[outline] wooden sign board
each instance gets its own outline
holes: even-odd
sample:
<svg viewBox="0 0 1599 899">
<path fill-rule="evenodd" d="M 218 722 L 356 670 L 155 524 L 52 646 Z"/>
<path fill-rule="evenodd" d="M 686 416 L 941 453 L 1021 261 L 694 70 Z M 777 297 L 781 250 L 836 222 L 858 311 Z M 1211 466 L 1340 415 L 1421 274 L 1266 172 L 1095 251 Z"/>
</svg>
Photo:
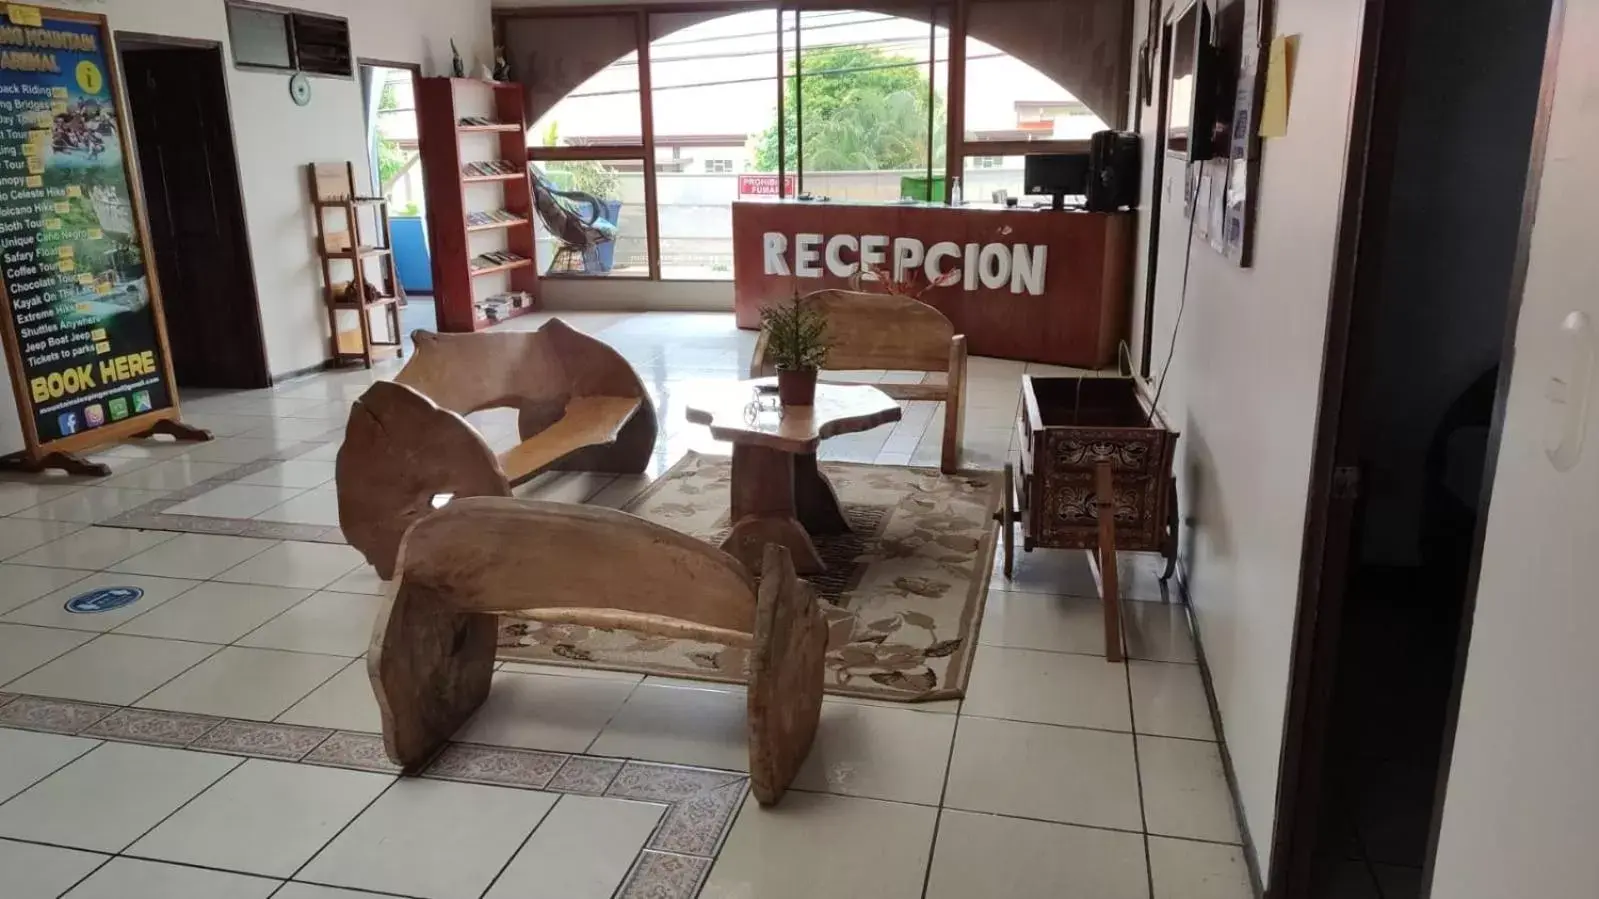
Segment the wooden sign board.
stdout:
<svg viewBox="0 0 1599 899">
<path fill-rule="evenodd" d="M 849 289 L 862 266 L 915 285 L 910 293 L 943 313 L 967 340 L 971 354 L 1096 369 L 1116 365 L 1119 342 L 1125 340 L 1136 221 L 1133 213 L 1098 213 L 970 206 L 812 202 L 775 200 L 737 200 L 732 209 L 735 318 L 739 328 L 758 328 L 763 307 L 823 288 Z M 868 278 L 860 287 L 868 292 L 887 292 L 884 286 Z"/>
<path fill-rule="evenodd" d="M 116 58 L 104 16 L 6 3 L 0 27 L 0 329 L 27 449 L 0 459 L 0 466 L 33 470 L 54 466 L 82 474 L 108 474 L 110 469 L 75 458 L 72 453 L 136 436 L 165 433 L 184 439 L 209 439 L 209 433 L 178 424 L 179 405 L 137 177 Z"/>
</svg>

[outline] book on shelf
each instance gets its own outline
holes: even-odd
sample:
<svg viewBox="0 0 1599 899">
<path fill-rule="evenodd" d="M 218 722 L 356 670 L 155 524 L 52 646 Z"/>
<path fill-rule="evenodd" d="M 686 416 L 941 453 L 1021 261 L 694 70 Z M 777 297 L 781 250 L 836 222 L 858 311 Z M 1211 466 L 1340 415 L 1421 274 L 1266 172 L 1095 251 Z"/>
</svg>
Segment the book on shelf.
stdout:
<svg viewBox="0 0 1599 899">
<path fill-rule="evenodd" d="M 470 266 L 473 271 L 480 271 L 525 261 L 526 257 L 509 251 L 497 250 L 479 254 L 471 260 Z"/>
<path fill-rule="evenodd" d="M 524 291 L 513 291 L 494 295 L 474 303 L 474 308 L 490 321 L 499 321 L 505 314 L 507 309 L 520 309 L 532 306 L 533 301 L 531 295 Z"/>
<path fill-rule="evenodd" d="M 468 227 L 482 227 L 495 224 L 510 224 L 525 221 L 522 217 L 505 210 L 493 210 L 491 211 L 477 211 L 468 213 L 467 220 Z"/>
<path fill-rule="evenodd" d="M 468 177 L 486 177 L 516 175 L 519 170 L 515 164 L 504 160 L 495 160 L 469 163 L 463 166 L 462 171 Z"/>
</svg>

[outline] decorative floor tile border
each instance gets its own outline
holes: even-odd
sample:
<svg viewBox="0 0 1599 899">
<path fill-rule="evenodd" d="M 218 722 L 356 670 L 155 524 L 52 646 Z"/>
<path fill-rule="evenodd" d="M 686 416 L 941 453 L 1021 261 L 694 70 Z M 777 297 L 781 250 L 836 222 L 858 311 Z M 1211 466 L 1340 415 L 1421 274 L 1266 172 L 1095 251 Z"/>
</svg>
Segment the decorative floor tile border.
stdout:
<svg viewBox="0 0 1599 899">
<path fill-rule="evenodd" d="M 450 743 L 417 775 L 424 778 L 645 802 L 665 807 L 663 816 L 614 895 L 619 899 L 692 899 L 697 895 L 746 795 L 749 777 L 741 773 L 640 761 L 468 743 Z M 398 774 L 400 769 L 388 760 L 380 735 L 376 734 L 0 693 L 0 727 L 385 773 Z"/>
<path fill-rule="evenodd" d="M 338 426 L 314 439 L 303 440 L 156 499 L 98 523 L 107 527 L 326 543 L 345 543 L 340 527 L 269 520 L 176 514 L 167 511 L 189 500 L 315 450 L 342 436 L 343 426 Z"/>
</svg>

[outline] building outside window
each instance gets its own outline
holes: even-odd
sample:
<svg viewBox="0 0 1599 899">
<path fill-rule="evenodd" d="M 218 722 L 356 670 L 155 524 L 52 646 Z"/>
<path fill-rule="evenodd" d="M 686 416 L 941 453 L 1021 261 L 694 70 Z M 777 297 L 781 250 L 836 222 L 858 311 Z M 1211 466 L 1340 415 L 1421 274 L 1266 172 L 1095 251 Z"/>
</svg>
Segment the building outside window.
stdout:
<svg viewBox="0 0 1599 899">
<path fill-rule="evenodd" d="M 735 171 L 733 159 L 707 159 L 705 162 L 705 172 L 709 174 L 716 174 L 731 173 Z"/>
</svg>

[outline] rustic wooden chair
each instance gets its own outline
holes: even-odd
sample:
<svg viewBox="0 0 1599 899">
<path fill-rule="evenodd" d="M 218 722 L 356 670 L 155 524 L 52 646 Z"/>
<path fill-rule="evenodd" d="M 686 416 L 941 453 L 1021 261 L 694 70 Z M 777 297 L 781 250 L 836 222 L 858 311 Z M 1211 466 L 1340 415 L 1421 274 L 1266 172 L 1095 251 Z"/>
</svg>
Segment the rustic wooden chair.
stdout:
<svg viewBox="0 0 1599 899">
<path fill-rule="evenodd" d="M 880 370 L 948 373 L 945 384 L 872 383 L 895 400 L 942 400 L 946 405 L 940 469 L 945 473 L 955 473 L 959 467 L 967 353 L 965 336 L 956 334 L 950 321 L 933 307 L 908 297 L 827 289 L 802 296 L 801 302 L 824 313 L 828 321 L 828 335 L 832 345 L 828 358 L 829 371 Z M 776 370 L 766 359 L 765 333 L 758 339 L 751 364 L 750 377 L 768 377 Z"/>
<path fill-rule="evenodd" d="M 421 768 L 486 699 L 494 666 L 499 617 L 507 615 L 545 622 L 577 624 L 749 647 L 748 730 L 752 791 L 763 806 L 777 802 L 807 756 L 820 718 L 828 628 L 811 587 L 797 579 L 786 548 L 767 545 L 758 589 L 741 564 L 707 543 L 623 512 L 597 507 L 480 496 L 455 502 L 413 524 L 403 539 L 401 584 L 377 616 L 367 666 L 381 714 L 384 741 L 389 758 L 410 772 Z"/>
<path fill-rule="evenodd" d="M 386 580 L 393 576 L 399 541 L 412 522 L 455 496 L 510 496 L 512 487 L 550 469 L 635 473 L 643 471 L 653 451 L 658 426 L 652 401 L 631 366 L 608 345 L 553 318 L 537 331 L 460 334 L 414 333 L 415 354 L 392 382 L 376 382 L 353 406 L 336 465 L 340 525 L 346 538 Z M 504 407 L 517 409 L 520 444 L 497 456 L 463 416 L 480 410 Z"/>
</svg>

